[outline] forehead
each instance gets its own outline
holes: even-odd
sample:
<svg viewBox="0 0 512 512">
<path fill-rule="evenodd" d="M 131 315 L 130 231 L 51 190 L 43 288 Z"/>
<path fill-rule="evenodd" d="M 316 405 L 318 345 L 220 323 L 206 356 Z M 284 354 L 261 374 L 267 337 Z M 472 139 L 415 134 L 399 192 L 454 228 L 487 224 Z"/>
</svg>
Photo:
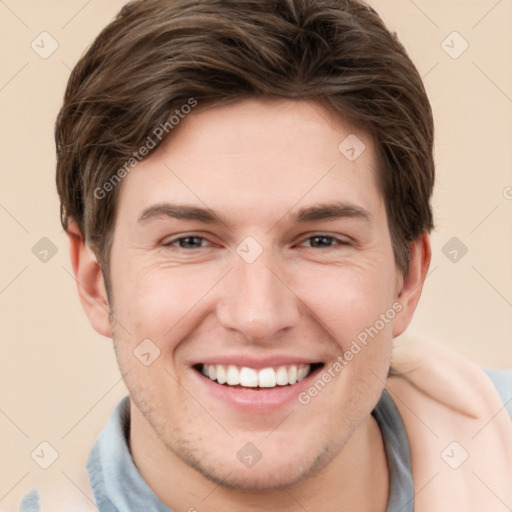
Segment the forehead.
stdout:
<svg viewBox="0 0 512 512">
<path fill-rule="evenodd" d="M 119 209 L 138 211 L 152 203 L 177 202 L 201 204 L 215 211 L 222 210 L 233 213 L 271 210 L 275 213 L 322 202 L 343 202 L 357 203 L 366 209 L 380 208 L 382 201 L 376 185 L 376 163 L 373 141 L 366 133 L 358 131 L 340 117 L 336 117 L 320 104 L 308 101 L 248 99 L 220 107 L 197 109 L 182 119 L 162 145 L 139 164 L 123 181 Z"/>
</svg>

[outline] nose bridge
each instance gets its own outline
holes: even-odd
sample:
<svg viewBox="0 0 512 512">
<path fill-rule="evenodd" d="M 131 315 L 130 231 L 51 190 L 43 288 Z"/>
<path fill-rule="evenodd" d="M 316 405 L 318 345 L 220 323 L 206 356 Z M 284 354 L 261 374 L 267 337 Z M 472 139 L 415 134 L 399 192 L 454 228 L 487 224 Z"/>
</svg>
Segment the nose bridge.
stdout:
<svg viewBox="0 0 512 512">
<path fill-rule="evenodd" d="M 271 249 L 266 249 L 253 261 L 247 261 L 241 256 L 235 254 L 234 267 L 229 277 L 229 281 L 219 305 L 218 317 L 221 322 L 225 327 L 242 332 L 246 338 L 255 341 L 269 338 L 280 331 L 295 324 L 299 315 L 297 298 L 284 282 Z"/>
</svg>

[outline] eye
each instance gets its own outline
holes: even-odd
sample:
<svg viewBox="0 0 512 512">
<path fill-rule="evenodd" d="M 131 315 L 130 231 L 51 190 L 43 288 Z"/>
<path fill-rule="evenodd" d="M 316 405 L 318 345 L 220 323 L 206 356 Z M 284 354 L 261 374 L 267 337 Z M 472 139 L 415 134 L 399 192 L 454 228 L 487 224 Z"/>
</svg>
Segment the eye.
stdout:
<svg viewBox="0 0 512 512">
<path fill-rule="evenodd" d="M 181 237 L 170 241 L 163 244 L 165 246 L 169 246 L 178 247 L 184 249 L 194 249 L 204 247 L 206 246 L 208 242 L 205 238 L 197 236 L 184 236 L 186 237 Z"/>
<path fill-rule="evenodd" d="M 332 236 L 326 235 L 316 235 L 309 237 L 300 244 L 300 246 L 309 246 L 315 248 L 329 248 L 338 245 L 348 245 L 348 243 Z"/>
</svg>

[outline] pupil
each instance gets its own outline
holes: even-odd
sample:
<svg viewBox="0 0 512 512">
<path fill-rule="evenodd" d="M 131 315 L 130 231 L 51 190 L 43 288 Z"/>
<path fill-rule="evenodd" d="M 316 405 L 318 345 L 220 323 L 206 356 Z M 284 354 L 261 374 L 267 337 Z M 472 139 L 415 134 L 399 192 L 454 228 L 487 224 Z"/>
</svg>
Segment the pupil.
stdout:
<svg viewBox="0 0 512 512">
<path fill-rule="evenodd" d="M 312 245 L 316 247 L 329 246 L 331 245 L 331 241 L 329 237 L 323 236 L 314 236 L 312 240 Z"/>
<path fill-rule="evenodd" d="M 181 240 L 180 241 L 180 245 L 182 248 L 199 247 L 201 246 L 201 238 L 197 237 L 187 237 Z"/>
</svg>

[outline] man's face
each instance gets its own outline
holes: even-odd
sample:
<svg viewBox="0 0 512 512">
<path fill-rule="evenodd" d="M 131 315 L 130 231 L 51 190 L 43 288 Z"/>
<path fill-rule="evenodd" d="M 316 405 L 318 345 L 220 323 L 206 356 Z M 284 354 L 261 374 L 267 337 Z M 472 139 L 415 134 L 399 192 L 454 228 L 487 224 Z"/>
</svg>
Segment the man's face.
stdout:
<svg viewBox="0 0 512 512">
<path fill-rule="evenodd" d="M 245 100 L 229 106 L 194 112 L 181 122 L 165 145 L 137 166 L 124 180 L 120 194 L 110 262 L 115 349 L 132 401 L 132 439 L 148 436 L 166 446 L 169 459 L 181 460 L 222 485 L 259 489 L 287 485 L 314 474 L 335 458 L 354 432 L 366 421 L 380 396 L 389 366 L 394 320 L 378 321 L 395 303 L 403 281 L 395 266 L 383 198 L 377 188 L 375 153 L 371 138 L 329 115 L 319 104 L 305 102 Z M 365 329 L 375 327 L 367 341 L 341 371 L 335 364 Z M 352 133 L 367 147 L 356 159 L 359 146 L 352 153 L 353 138 L 338 146 Z M 330 368 L 331 378 L 317 393 L 308 391 Z"/>
</svg>

